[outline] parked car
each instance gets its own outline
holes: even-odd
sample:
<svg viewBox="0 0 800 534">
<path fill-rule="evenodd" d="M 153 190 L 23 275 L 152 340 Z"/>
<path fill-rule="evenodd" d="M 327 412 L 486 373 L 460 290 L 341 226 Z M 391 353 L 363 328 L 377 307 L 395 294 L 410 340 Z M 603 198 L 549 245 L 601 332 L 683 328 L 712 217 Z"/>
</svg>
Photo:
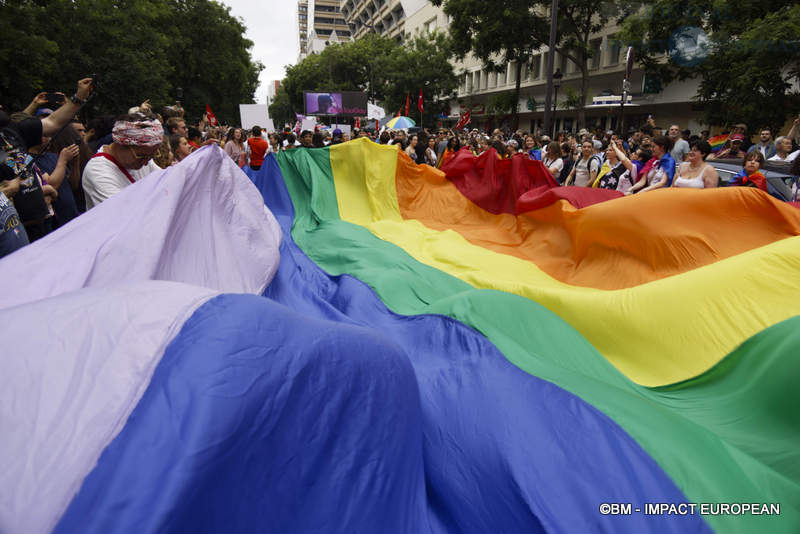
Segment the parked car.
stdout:
<svg viewBox="0 0 800 534">
<path fill-rule="evenodd" d="M 791 176 L 790 170 L 791 164 L 783 162 L 766 162 L 761 168 L 762 173 L 766 179 L 769 194 L 783 201 L 797 200 L 797 188 L 798 176 Z M 718 185 L 722 187 L 726 186 L 731 179 L 742 170 L 743 166 L 741 158 L 731 159 L 707 160 L 708 163 L 717 170 L 720 180 Z"/>
</svg>

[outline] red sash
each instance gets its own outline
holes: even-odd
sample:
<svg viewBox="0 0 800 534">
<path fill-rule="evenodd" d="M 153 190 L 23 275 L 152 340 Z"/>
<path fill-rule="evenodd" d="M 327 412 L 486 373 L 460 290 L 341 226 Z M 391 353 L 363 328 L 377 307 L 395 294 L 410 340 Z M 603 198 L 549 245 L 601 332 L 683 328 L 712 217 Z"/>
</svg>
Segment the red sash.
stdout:
<svg viewBox="0 0 800 534">
<path fill-rule="evenodd" d="M 103 157 L 114 163 L 117 167 L 125 176 L 132 184 L 136 182 L 135 181 L 129 172 L 125 168 L 121 166 L 115 158 L 109 154 L 104 152 L 99 152 L 95 154 L 89 159 L 93 159 L 99 157 Z"/>
</svg>

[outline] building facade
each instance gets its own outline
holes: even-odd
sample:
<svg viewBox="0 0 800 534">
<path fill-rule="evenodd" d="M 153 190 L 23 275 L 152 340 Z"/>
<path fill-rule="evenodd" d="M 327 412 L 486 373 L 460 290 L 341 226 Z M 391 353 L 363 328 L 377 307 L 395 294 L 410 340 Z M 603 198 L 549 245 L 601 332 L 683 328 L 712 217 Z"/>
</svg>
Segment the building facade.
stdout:
<svg viewBox="0 0 800 534">
<path fill-rule="evenodd" d="M 341 0 L 341 9 L 342 13 L 352 29 L 354 38 L 358 39 L 370 32 L 373 32 L 402 41 L 406 34 L 406 21 L 407 17 L 426 7 L 433 7 L 425 0 Z"/>
<path fill-rule="evenodd" d="M 351 32 L 340 10 L 340 0 L 298 0 L 298 22 L 300 45 L 299 61 L 305 58 L 308 54 L 321 52 L 325 47 L 332 43 L 351 40 Z"/>
<path fill-rule="evenodd" d="M 340 0 L 341 13 L 349 24 L 354 38 L 362 37 L 371 31 L 401 40 L 423 33 L 448 30 L 449 20 L 442 10 L 425 0 Z M 697 80 L 672 83 L 663 88 L 648 83 L 642 69 L 634 68 L 631 78 L 631 99 L 624 112 L 626 128 L 644 123 L 649 115 L 653 116 L 658 126 L 667 128 L 672 122 L 696 132 L 706 127 L 697 120 L 699 109 L 691 102 L 698 86 Z M 589 128 L 618 129 L 620 109 L 618 105 L 605 103 L 591 104 L 610 95 L 620 95 L 625 71 L 625 52 L 614 38 L 619 27 L 608 25 L 589 40 L 594 52 L 589 65 L 590 78 L 584 124 Z M 461 80 L 457 95 L 450 103 L 450 119 L 454 120 L 468 108 L 472 110 L 473 126 L 486 128 L 498 125 L 504 118 L 502 113 L 488 113 L 492 95 L 515 90 L 516 64 L 507 64 L 504 72 L 496 73 L 487 71 L 477 59 L 468 56 L 464 61 L 454 63 L 454 67 Z M 543 46 L 521 70 L 521 95 L 518 104 L 520 128 L 533 131 L 543 126 L 544 108 L 547 78 L 548 50 Z M 553 117 L 556 131 L 576 131 L 578 114 L 573 104 L 579 92 L 581 80 L 580 69 L 568 59 L 557 54 L 554 61 L 554 69 L 560 69 L 563 75 L 558 86 L 557 100 Z"/>
</svg>

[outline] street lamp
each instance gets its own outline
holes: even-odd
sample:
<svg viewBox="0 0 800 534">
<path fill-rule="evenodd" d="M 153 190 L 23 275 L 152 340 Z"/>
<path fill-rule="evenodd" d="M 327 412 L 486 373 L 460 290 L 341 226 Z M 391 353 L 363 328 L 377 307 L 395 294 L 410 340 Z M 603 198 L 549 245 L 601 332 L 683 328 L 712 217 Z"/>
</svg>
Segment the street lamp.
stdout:
<svg viewBox="0 0 800 534">
<path fill-rule="evenodd" d="M 553 104 L 553 124 L 552 139 L 555 139 L 556 135 L 556 130 L 557 122 L 555 117 L 557 109 L 557 104 L 558 92 L 563 74 L 559 67 L 552 76 L 553 80 L 553 85 L 555 92 L 555 96 Z"/>
</svg>

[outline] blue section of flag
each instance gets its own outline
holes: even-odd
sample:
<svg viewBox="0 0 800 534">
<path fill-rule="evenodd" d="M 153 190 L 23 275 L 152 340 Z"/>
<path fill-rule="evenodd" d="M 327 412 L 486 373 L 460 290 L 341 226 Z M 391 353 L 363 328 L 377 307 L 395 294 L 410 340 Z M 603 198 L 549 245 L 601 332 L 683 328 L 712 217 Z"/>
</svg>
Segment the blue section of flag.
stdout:
<svg viewBox="0 0 800 534">
<path fill-rule="evenodd" d="M 437 315 L 400 316 L 389 311 L 371 289 L 354 277 L 325 275 L 291 240 L 292 206 L 274 157 L 269 156 L 261 170 L 251 176 L 284 230 L 279 272 L 262 297 L 225 294 L 207 303 L 193 315 L 167 349 L 145 393 L 122 432 L 109 445 L 57 527 L 56 532 L 106 533 L 119 532 L 378 532 L 382 533 L 475 532 L 709 532 L 699 516 L 600 515 L 602 503 L 686 502 L 686 498 L 657 464 L 613 421 L 577 397 L 512 365 L 485 337 L 455 320 Z"/>
</svg>

